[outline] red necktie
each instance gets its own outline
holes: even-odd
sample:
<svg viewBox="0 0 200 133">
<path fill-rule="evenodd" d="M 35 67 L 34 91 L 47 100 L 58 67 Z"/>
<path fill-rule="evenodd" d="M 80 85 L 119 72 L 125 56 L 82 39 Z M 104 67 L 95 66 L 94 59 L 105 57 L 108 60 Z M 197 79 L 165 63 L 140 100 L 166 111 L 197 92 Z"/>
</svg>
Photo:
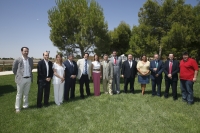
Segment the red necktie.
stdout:
<svg viewBox="0 0 200 133">
<path fill-rule="evenodd" d="M 169 69 L 169 74 L 171 74 L 172 70 L 172 62 L 170 60 Z"/>
<path fill-rule="evenodd" d="M 114 64 L 116 64 L 116 58 L 114 58 Z"/>
</svg>

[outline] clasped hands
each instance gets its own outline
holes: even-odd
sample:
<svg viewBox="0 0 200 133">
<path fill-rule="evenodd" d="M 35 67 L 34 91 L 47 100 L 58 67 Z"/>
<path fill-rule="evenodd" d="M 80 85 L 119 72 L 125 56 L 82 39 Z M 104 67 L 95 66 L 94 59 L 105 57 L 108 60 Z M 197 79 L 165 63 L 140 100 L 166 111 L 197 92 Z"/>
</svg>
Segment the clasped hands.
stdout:
<svg viewBox="0 0 200 133">
<path fill-rule="evenodd" d="M 51 81 L 51 78 L 46 78 L 46 81 L 49 82 Z"/>
<path fill-rule="evenodd" d="M 76 75 L 71 75 L 71 78 L 74 79 L 76 78 Z"/>
</svg>

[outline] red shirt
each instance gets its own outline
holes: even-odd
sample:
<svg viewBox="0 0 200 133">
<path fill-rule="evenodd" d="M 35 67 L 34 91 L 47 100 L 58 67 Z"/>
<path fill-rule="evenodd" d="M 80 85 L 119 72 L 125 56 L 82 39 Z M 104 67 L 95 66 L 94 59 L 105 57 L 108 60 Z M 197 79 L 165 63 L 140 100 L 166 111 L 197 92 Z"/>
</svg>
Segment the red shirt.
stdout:
<svg viewBox="0 0 200 133">
<path fill-rule="evenodd" d="M 188 80 L 193 81 L 194 76 L 194 72 L 197 71 L 198 71 L 198 65 L 196 61 L 194 59 L 188 58 L 188 59 L 187 61 L 181 60 L 180 65 L 180 79 L 184 80 Z"/>
</svg>

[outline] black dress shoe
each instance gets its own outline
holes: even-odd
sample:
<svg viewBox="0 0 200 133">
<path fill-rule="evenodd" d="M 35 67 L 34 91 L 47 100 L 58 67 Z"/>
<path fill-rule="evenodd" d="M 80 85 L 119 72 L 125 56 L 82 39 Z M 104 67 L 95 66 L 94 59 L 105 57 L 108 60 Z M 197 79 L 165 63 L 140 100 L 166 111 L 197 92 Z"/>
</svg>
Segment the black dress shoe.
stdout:
<svg viewBox="0 0 200 133">
<path fill-rule="evenodd" d="M 187 100 L 186 99 L 182 99 L 183 102 L 187 102 Z"/>
<path fill-rule="evenodd" d="M 37 106 L 38 109 L 43 107 L 41 106 Z"/>
<path fill-rule="evenodd" d="M 83 99 L 86 98 L 84 96 L 80 96 L 82 100 Z"/>
<path fill-rule="evenodd" d="M 176 99 L 178 98 L 173 98 L 174 101 L 178 100 Z"/>
</svg>

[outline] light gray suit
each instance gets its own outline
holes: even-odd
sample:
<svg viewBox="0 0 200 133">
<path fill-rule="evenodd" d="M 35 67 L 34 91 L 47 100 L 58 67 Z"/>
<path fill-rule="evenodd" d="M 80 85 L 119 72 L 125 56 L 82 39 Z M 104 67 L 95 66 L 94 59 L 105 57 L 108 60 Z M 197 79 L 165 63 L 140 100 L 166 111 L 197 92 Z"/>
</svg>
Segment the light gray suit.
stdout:
<svg viewBox="0 0 200 133">
<path fill-rule="evenodd" d="M 113 66 L 112 62 L 108 61 L 102 61 L 101 63 L 103 70 L 102 68 L 103 72 L 103 88 L 105 93 L 108 93 L 108 91 L 110 95 L 114 94 L 112 92 L 112 86 L 113 72 Z"/>
<path fill-rule="evenodd" d="M 27 59 L 29 63 L 29 73 L 26 73 L 31 75 L 24 75 L 24 65 L 25 67 L 23 60 L 23 59 L 24 58 L 20 57 L 14 60 L 12 69 L 14 74 L 15 74 L 15 81 L 17 85 L 17 92 L 15 106 L 16 111 L 20 111 L 21 99 L 23 95 L 23 108 L 27 108 L 28 106 L 28 96 L 30 88 L 31 82 L 33 77 L 32 73 L 33 65 L 33 61 L 32 59 L 28 57 Z"/>
<path fill-rule="evenodd" d="M 20 57 L 14 60 L 12 69 L 15 76 L 15 81 L 17 84 L 21 84 L 19 83 L 21 82 L 23 78 L 24 66 L 22 57 Z M 32 71 L 33 67 L 33 62 L 32 58 L 29 58 L 28 56 L 29 66 L 29 71 L 31 75 L 31 81 L 33 81 Z"/>
<path fill-rule="evenodd" d="M 121 57 L 116 57 L 116 63 L 115 65 L 114 58 L 113 56 L 110 60 L 112 63 L 114 68 L 113 77 L 112 86 L 113 92 L 115 92 L 119 93 L 120 91 L 120 76 L 122 64 L 122 60 Z"/>
</svg>

